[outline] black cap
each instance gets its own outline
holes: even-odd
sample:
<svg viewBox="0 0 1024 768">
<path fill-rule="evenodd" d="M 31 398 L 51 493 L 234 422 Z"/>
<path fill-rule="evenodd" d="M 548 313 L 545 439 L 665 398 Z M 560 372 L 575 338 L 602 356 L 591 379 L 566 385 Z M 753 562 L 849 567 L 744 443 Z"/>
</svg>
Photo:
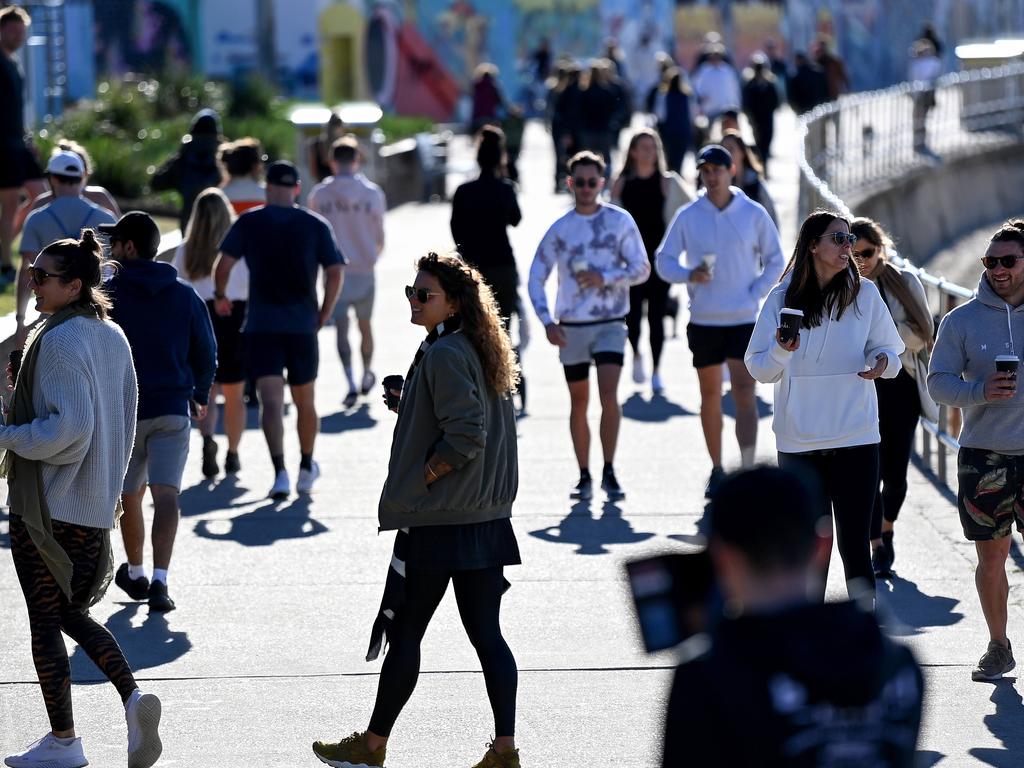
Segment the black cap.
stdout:
<svg viewBox="0 0 1024 768">
<path fill-rule="evenodd" d="M 122 216 L 116 224 L 102 224 L 98 226 L 99 231 L 110 236 L 112 240 L 134 243 L 140 257 L 148 259 L 154 258 L 159 250 L 161 236 L 158 226 L 152 217 L 143 211 L 129 211 Z"/>
<path fill-rule="evenodd" d="M 733 159 L 731 153 L 724 147 L 718 144 L 710 144 L 701 149 L 697 161 L 697 169 L 706 164 L 718 165 L 729 169 L 733 164 Z"/>
<path fill-rule="evenodd" d="M 268 166 L 266 170 L 266 183 L 272 185 L 286 187 L 294 187 L 298 185 L 299 181 L 299 176 L 298 171 L 294 165 L 287 161 L 276 161 Z"/>
</svg>

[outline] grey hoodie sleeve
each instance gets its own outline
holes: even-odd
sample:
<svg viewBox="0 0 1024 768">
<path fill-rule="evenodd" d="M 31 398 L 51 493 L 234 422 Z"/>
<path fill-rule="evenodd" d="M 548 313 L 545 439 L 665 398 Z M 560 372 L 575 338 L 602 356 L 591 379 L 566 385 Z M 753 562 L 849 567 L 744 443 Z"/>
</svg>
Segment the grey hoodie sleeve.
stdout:
<svg viewBox="0 0 1024 768">
<path fill-rule="evenodd" d="M 953 315 L 947 315 L 941 320 L 935 345 L 931 356 L 927 381 L 929 393 L 937 403 L 958 407 L 965 407 L 985 404 L 984 390 L 985 382 L 981 380 L 972 382 L 964 381 L 962 377 L 967 367 L 964 337 Z"/>
<path fill-rule="evenodd" d="M 434 447 L 436 455 L 455 469 L 462 467 L 476 456 L 485 446 L 486 441 L 484 392 L 480 391 L 472 372 L 470 362 L 460 350 L 445 346 L 436 348 L 422 361 L 423 371 L 431 393 L 435 415 L 444 437 Z M 425 455 L 424 462 L 430 457 Z"/>
</svg>

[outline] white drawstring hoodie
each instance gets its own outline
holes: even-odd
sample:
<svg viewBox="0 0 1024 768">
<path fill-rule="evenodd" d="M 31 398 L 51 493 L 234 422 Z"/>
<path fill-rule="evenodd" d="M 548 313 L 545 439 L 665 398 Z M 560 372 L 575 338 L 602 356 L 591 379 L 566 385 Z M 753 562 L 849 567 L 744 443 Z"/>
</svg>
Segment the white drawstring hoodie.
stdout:
<svg viewBox="0 0 1024 768">
<path fill-rule="evenodd" d="M 826 316 L 818 327 L 800 330 L 800 348 L 793 353 L 783 349 L 775 338 L 791 275 L 787 275 L 769 294 L 758 318 L 745 355 L 746 367 L 757 381 L 774 384 L 774 406 L 773 429 L 776 435 L 777 450 L 786 454 L 858 446 L 880 442 L 877 398 L 874 382 L 856 375 L 875 367 L 878 354 L 885 354 L 888 362 L 881 378 L 896 378 L 901 368 L 900 355 L 904 350 L 904 344 L 877 287 L 868 280 L 861 280 L 858 298 L 837 320 L 834 312 Z"/>
</svg>

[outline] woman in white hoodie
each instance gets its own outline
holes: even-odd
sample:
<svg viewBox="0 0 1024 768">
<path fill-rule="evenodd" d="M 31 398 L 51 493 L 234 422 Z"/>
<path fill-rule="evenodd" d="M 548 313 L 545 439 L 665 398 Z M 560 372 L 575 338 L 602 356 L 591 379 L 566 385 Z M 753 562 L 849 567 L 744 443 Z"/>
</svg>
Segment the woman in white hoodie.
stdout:
<svg viewBox="0 0 1024 768">
<path fill-rule="evenodd" d="M 850 256 L 855 237 L 850 232 L 850 222 L 838 213 L 818 210 L 808 216 L 802 224 L 794 252 L 779 284 L 770 292 L 758 318 L 744 358 L 748 369 L 757 381 L 774 384 L 774 428 L 780 465 L 816 477 L 822 492 L 823 514 L 834 516 L 837 539 L 850 596 L 875 592 L 869 548 L 869 526 L 879 481 L 879 445 L 878 404 L 873 379 L 897 377 L 904 345 L 875 284 L 862 279 Z M 804 312 L 798 337 L 784 345 L 779 332 L 780 311 L 784 306 Z"/>
</svg>

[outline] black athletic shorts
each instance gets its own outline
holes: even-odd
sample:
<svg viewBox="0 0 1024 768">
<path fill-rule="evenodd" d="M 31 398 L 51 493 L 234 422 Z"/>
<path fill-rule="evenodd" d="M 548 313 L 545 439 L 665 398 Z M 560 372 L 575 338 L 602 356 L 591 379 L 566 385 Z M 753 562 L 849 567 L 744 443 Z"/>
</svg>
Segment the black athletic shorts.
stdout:
<svg viewBox="0 0 1024 768">
<path fill-rule="evenodd" d="M 722 364 L 727 359 L 743 359 L 754 328 L 754 323 L 734 326 L 707 326 L 690 323 L 686 329 L 688 344 L 693 356 L 693 364 L 696 369 Z"/>
<path fill-rule="evenodd" d="M 244 338 L 248 370 L 249 375 L 254 379 L 269 376 L 282 376 L 287 369 L 287 383 L 292 386 L 298 386 L 312 382 L 317 378 L 319 358 L 318 337 L 316 333 L 304 334 L 269 333 L 245 333 Z"/>
<path fill-rule="evenodd" d="M 0 146 L 0 189 L 20 188 L 26 180 L 41 179 L 44 175 L 34 154 L 22 143 L 20 146 Z"/>
<path fill-rule="evenodd" d="M 231 384 L 243 382 L 246 378 L 246 360 L 241 329 L 245 317 L 246 301 L 232 301 L 232 313 L 225 318 L 217 314 L 214 301 L 206 301 L 217 345 L 217 368 L 214 381 L 218 383 Z"/>
<path fill-rule="evenodd" d="M 971 541 L 985 541 L 1001 539 L 1011 535 L 1013 526 L 1024 533 L 1024 456 L 1002 454 L 977 448 L 961 447 L 958 454 L 958 506 L 960 519 L 965 538 Z"/>
</svg>

